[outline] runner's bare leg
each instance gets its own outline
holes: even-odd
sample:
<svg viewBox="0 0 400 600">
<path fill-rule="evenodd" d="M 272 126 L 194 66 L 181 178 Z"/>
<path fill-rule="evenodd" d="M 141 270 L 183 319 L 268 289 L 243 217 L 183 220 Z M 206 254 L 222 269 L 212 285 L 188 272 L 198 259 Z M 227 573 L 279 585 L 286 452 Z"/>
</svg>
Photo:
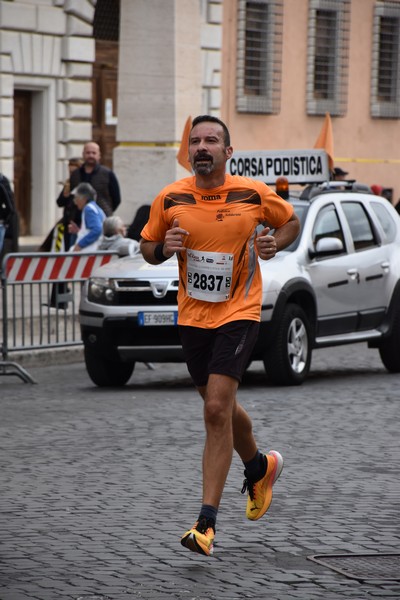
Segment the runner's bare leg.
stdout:
<svg viewBox="0 0 400 600">
<path fill-rule="evenodd" d="M 250 460 L 256 454 L 257 448 L 252 432 L 251 420 L 244 409 L 236 402 L 236 394 L 239 382 L 235 379 L 224 375 L 210 374 L 207 386 L 198 389 L 204 400 L 204 419 L 206 430 L 206 439 L 203 456 L 203 504 L 211 505 L 218 508 L 232 460 L 233 449 L 237 450 L 242 460 Z"/>
</svg>

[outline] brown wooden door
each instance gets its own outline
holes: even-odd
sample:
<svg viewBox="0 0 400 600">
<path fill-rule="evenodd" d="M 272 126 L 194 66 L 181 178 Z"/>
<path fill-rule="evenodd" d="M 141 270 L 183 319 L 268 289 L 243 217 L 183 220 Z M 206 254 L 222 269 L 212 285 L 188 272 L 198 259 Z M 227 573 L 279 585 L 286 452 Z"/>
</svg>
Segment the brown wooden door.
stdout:
<svg viewBox="0 0 400 600">
<path fill-rule="evenodd" d="M 110 168 L 113 168 L 112 153 L 113 148 L 117 145 L 116 136 L 117 94 L 118 66 L 118 42 L 98 40 L 96 40 L 96 59 L 93 69 L 93 123 L 92 132 L 93 140 L 99 144 L 102 156 L 101 163 Z"/>
<path fill-rule="evenodd" d="M 14 186 L 15 202 L 19 217 L 19 234 L 22 236 L 30 235 L 31 211 L 31 108 L 32 94 L 28 91 L 15 90 L 14 95 Z"/>
</svg>

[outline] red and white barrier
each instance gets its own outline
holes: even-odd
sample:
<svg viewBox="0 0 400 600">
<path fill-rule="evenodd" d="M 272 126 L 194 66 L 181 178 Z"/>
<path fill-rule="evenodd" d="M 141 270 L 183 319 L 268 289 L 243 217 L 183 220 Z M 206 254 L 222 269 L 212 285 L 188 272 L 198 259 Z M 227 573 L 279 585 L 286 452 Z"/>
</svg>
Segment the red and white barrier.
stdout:
<svg viewBox="0 0 400 600">
<path fill-rule="evenodd" d="M 4 262 L 4 271 L 3 276 L 10 283 L 27 283 L 43 281 L 62 281 L 87 279 L 97 267 L 101 266 L 113 260 L 118 259 L 118 255 L 109 253 L 97 253 L 93 254 L 73 253 L 46 253 L 21 255 L 17 254 L 9 255 Z"/>
</svg>

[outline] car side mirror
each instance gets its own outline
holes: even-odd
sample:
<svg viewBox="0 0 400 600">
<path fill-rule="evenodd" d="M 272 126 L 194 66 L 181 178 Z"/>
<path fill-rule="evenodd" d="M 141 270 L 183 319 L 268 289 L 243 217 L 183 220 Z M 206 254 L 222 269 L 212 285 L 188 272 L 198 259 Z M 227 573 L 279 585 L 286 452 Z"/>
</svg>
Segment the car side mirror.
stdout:
<svg viewBox="0 0 400 600">
<path fill-rule="evenodd" d="M 320 256 L 329 256 L 339 254 L 344 251 L 344 247 L 343 243 L 340 239 L 332 237 L 326 237 L 318 240 L 315 246 L 315 249 L 309 249 L 309 254 L 310 258 L 314 258 Z"/>
</svg>

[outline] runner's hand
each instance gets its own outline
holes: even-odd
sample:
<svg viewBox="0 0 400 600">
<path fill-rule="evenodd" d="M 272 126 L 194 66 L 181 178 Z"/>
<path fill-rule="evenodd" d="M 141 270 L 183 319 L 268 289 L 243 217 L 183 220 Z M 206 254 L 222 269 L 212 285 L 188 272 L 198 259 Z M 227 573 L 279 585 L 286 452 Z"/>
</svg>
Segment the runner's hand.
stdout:
<svg viewBox="0 0 400 600">
<path fill-rule="evenodd" d="M 277 250 L 277 246 L 276 241 L 274 236 L 270 235 L 269 236 L 270 228 L 266 226 L 259 234 L 256 239 L 256 243 L 259 255 L 261 259 L 266 260 L 273 258 L 276 254 Z"/>
<path fill-rule="evenodd" d="M 174 253 L 186 250 L 184 246 L 185 237 L 189 235 L 189 232 L 179 227 L 179 223 L 178 219 L 174 219 L 171 229 L 167 230 L 165 237 L 163 251 L 164 256 L 171 257 Z"/>
</svg>

